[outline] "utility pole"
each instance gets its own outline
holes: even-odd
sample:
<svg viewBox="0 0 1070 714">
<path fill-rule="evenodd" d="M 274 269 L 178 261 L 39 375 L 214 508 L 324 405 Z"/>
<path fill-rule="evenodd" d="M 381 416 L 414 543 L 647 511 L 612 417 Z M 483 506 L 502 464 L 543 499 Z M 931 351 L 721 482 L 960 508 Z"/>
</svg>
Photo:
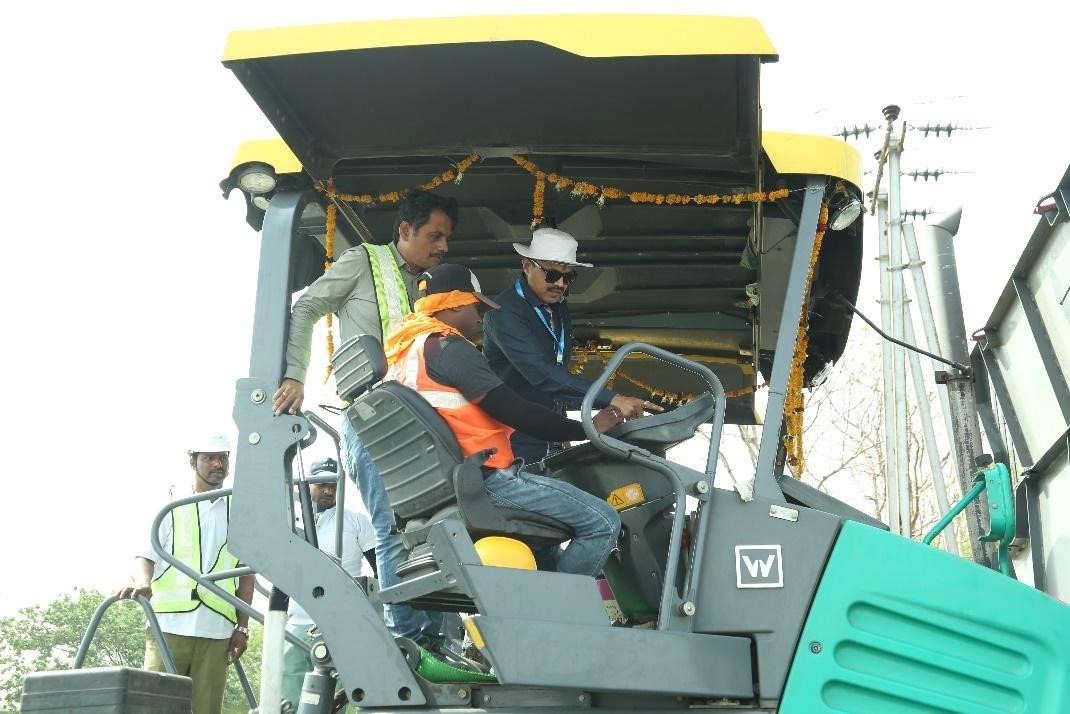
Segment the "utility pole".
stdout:
<svg viewBox="0 0 1070 714">
<path fill-rule="evenodd" d="M 907 126 L 904 121 L 899 132 L 894 131 L 900 108 L 890 104 L 882 110 L 887 123 L 884 146 L 876 156 L 879 161 L 873 207 L 880 207 L 881 328 L 895 340 L 908 345 L 917 344 L 904 272 L 910 270 L 913 280 L 914 306 L 921 321 L 930 352 L 943 355 L 937 332 L 913 225 L 905 225 L 901 201 L 901 183 L 903 175 L 926 179 L 959 172 L 943 170 L 903 171 L 900 166 Z M 907 390 L 906 359 L 910 360 L 913 385 L 924 442 L 940 512 L 945 514 L 949 509 L 946 485 L 938 454 L 931 410 L 918 354 L 913 350 L 904 356 L 902 349 L 887 342 L 883 344 L 883 383 L 885 414 L 886 477 L 890 529 L 910 538 L 912 507 L 907 434 Z M 976 414 L 969 416 L 972 394 L 972 376 L 957 369 L 951 373 L 938 372 L 936 381 L 947 387 L 938 391 L 962 492 L 968 490 L 973 471 L 973 460 L 980 452 L 980 438 L 975 426 Z M 984 521 L 978 517 L 978 504 L 972 504 L 965 516 L 976 562 L 990 563 L 985 544 L 979 541 Z M 945 538 L 945 546 L 950 553 L 959 554 L 953 530 Z M 925 133 L 950 133 L 948 127 L 927 127 Z M 887 191 L 881 191 L 880 179 L 887 171 Z"/>
<path fill-rule="evenodd" d="M 901 192 L 901 155 L 903 148 L 903 134 L 896 136 L 894 129 L 900 110 L 897 105 L 889 105 L 882 111 L 890 129 L 885 150 L 888 170 L 888 214 L 887 218 L 889 289 L 891 329 L 886 331 L 901 342 L 905 341 L 906 298 L 903 278 Z M 894 431 L 894 459 L 889 460 L 889 473 L 895 470 L 894 483 L 898 490 L 898 512 L 893 521 L 897 527 L 896 532 L 911 538 L 911 510 L 909 460 L 907 434 L 906 387 L 905 362 L 897 347 L 889 346 L 893 351 L 891 378 L 891 388 L 895 411 L 891 427 Z"/>
<path fill-rule="evenodd" d="M 898 458 L 899 452 L 897 444 L 898 431 L 895 424 L 906 417 L 900 413 L 900 404 L 894 397 L 894 375 L 895 347 L 889 341 L 882 341 L 882 389 L 885 454 L 884 463 L 889 526 L 892 532 L 909 537 L 909 532 L 904 533 L 901 527 L 900 512 L 900 489 L 901 471 Z M 886 332 L 893 321 L 892 314 L 890 243 L 889 207 L 888 194 L 883 191 L 878 191 L 876 198 L 880 239 L 878 253 L 880 285 L 881 326 Z"/>
</svg>

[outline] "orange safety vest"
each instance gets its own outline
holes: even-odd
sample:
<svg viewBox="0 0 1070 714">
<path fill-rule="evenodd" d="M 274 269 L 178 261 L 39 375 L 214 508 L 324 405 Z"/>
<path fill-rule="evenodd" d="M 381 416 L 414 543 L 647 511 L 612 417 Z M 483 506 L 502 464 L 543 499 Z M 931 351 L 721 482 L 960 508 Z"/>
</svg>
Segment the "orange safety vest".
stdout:
<svg viewBox="0 0 1070 714">
<path fill-rule="evenodd" d="M 387 379 L 395 380 L 415 390 L 429 402 L 442 416 L 457 439 L 463 455 L 467 457 L 484 449 L 493 448 L 498 450 L 484 464 L 490 468 L 507 468 L 515 459 L 509 439 L 514 429 L 493 418 L 479 406 L 468 401 L 458 389 L 437 382 L 427 373 L 424 355 L 424 344 L 428 336 L 435 333 L 426 333 L 419 336 L 400 356 L 388 372 Z"/>
</svg>

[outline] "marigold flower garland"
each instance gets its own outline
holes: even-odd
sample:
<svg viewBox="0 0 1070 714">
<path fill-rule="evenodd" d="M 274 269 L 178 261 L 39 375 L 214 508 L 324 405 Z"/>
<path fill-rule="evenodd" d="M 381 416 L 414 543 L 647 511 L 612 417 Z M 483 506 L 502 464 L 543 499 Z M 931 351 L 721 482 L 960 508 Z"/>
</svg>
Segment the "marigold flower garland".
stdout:
<svg viewBox="0 0 1070 714">
<path fill-rule="evenodd" d="M 536 173 L 536 181 L 533 196 L 533 218 L 531 224 L 531 228 L 533 231 L 541 224 L 544 211 L 544 205 L 546 178 L 545 174 L 540 171 Z"/>
<path fill-rule="evenodd" d="M 619 200 L 627 198 L 632 204 L 674 205 L 714 205 L 720 203 L 737 205 L 779 200 L 789 196 L 789 190 L 784 188 L 766 192 L 758 191 L 724 195 L 716 194 L 685 195 L 681 194 L 658 194 L 646 192 L 628 192 L 613 186 L 597 186 L 588 182 L 580 181 L 551 172 L 545 172 L 533 162 L 516 153 L 511 158 L 516 164 L 536 178 L 533 199 L 532 229 L 542 223 L 543 214 L 545 183 L 551 184 L 558 192 L 571 188 L 570 196 L 581 198 L 595 198 L 598 206 L 603 206 L 606 200 Z"/>
<path fill-rule="evenodd" d="M 443 171 L 438 175 L 426 182 L 403 190 L 377 194 L 337 194 L 338 198 L 348 203 L 356 203 L 367 206 L 398 202 L 408 193 L 414 190 L 423 190 L 430 191 L 445 183 L 452 182 L 458 184 L 463 180 L 465 172 L 480 158 L 477 152 L 473 152 L 453 166 Z"/>
<path fill-rule="evenodd" d="M 324 272 L 330 269 L 334 261 L 334 242 L 337 220 L 337 207 L 332 199 L 335 193 L 334 182 L 332 178 L 328 183 L 328 201 L 326 209 L 326 218 L 325 253 Z M 333 365 L 332 361 L 335 348 L 333 336 L 333 313 L 329 312 L 326 316 L 326 337 L 328 364 L 324 380 L 324 384 L 328 381 L 333 371 Z"/>
<path fill-rule="evenodd" d="M 696 398 L 695 394 L 670 392 L 659 389 L 638 379 L 618 368 L 617 372 L 612 377 L 607 385 L 607 389 L 618 376 L 634 385 L 644 394 L 649 394 L 651 399 L 665 405 L 680 406 L 689 402 Z M 570 373 L 579 374 L 583 370 L 591 356 L 609 351 L 599 348 L 596 343 L 589 343 L 574 345 L 573 352 L 576 358 L 569 367 Z M 748 386 L 725 392 L 726 399 L 730 399 L 748 395 L 767 385 L 763 384 L 756 386 Z"/>
<path fill-rule="evenodd" d="M 801 310 L 785 399 L 785 443 L 787 463 L 792 469 L 796 478 L 801 478 L 805 465 L 805 459 L 803 448 L 804 400 L 803 401 L 804 369 L 808 348 L 809 312 L 807 308 L 815 267 L 827 229 L 828 215 L 828 200 L 821 205 L 816 233 L 805 285 L 804 294 L 807 298 L 804 302 Z"/>
</svg>

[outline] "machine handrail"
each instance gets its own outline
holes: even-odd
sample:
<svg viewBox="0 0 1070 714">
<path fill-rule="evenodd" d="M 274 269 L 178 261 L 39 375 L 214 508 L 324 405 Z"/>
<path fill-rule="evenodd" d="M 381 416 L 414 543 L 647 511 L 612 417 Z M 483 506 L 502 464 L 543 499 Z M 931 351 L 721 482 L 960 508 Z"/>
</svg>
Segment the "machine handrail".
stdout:
<svg viewBox="0 0 1070 714">
<path fill-rule="evenodd" d="M 157 644 L 166 672 L 170 674 L 177 674 L 177 670 L 154 611 L 149 600 L 140 594 L 135 598 L 145 613 L 149 628 Z M 72 665 L 72 669 L 81 669 L 87 656 L 89 648 L 106 610 L 117 601 L 130 599 L 114 595 L 107 598 L 98 606 L 93 615 L 79 646 L 76 656 Z M 234 663 L 238 677 L 251 708 L 256 708 L 257 702 L 243 667 L 239 660 Z"/>
<path fill-rule="evenodd" d="M 632 352 L 641 352 L 689 371 L 703 378 L 714 398 L 715 407 L 705 470 L 705 488 L 698 484 L 698 498 L 704 498 L 713 487 L 719 446 L 726 408 L 726 394 L 720 381 L 714 372 L 705 366 L 667 351 L 645 343 L 628 343 L 619 349 L 586 393 L 581 404 L 581 418 L 586 435 L 595 448 L 615 458 L 624 459 L 639 458 L 651 468 L 663 474 L 672 484 L 677 498 L 662 589 L 657 626 L 659 630 L 668 629 L 673 616 L 673 594 L 679 564 L 684 522 L 686 517 L 686 493 L 684 484 L 666 460 L 658 458 L 643 449 L 600 434 L 594 428 L 592 410 L 595 397 L 601 392 L 625 358 Z M 692 539 L 694 553 L 682 604 L 694 603 L 706 540 L 709 518 L 701 518 L 698 531 Z M 689 613 L 685 610 L 680 615 L 690 617 Z"/>
<path fill-rule="evenodd" d="M 342 462 L 340 450 L 340 437 L 337 431 L 330 426 L 322 417 L 309 409 L 301 413 L 320 430 L 324 431 L 331 438 L 334 445 L 340 470 L 336 482 L 336 513 L 343 514 L 345 509 L 346 489 L 346 478 L 341 466 Z M 340 515 L 336 520 L 334 555 L 341 560 L 344 540 L 344 520 Z M 330 482 L 336 479 L 323 478 L 320 482 L 313 475 L 308 475 L 306 480 L 309 484 Z"/>
<path fill-rule="evenodd" d="M 264 617 L 260 612 L 239 598 L 227 592 L 213 582 L 206 574 L 198 573 L 187 564 L 182 562 L 164 548 L 159 537 L 159 528 L 164 518 L 175 508 L 205 500 L 229 496 L 234 492 L 232 488 L 213 490 L 176 499 L 163 507 L 154 519 L 151 528 L 150 536 L 153 549 L 162 559 L 214 594 L 263 625 Z M 310 651 L 310 645 L 287 631 L 286 640 L 306 651 Z"/>
<path fill-rule="evenodd" d="M 130 598 L 121 598 L 117 595 L 112 595 L 104 600 L 96 609 L 92 617 L 80 644 L 71 669 L 78 669 L 82 668 L 90 646 L 103 615 L 110 606 L 120 600 Z M 148 622 L 149 628 L 159 648 L 166 671 L 171 674 L 176 674 L 176 668 L 164 638 L 156 616 L 149 600 L 141 595 L 137 595 L 136 600 L 144 611 Z"/>
<path fill-rule="evenodd" d="M 923 543 L 929 545 L 952 521 L 963 510 L 983 492 L 987 492 L 988 507 L 990 519 L 990 528 L 988 533 L 980 536 L 982 542 L 997 541 L 998 563 L 1000 571 L 1005 575 L 1013 577 L 1010 566 L 1009 547 L 1015 535 L 1015 523 L 1016 519 L 1015 506 L 1009 471 L 1003 463 L 991 464 L 975 475 L 973 487 L 948 511 L 924 537 Z"/>
</svg>

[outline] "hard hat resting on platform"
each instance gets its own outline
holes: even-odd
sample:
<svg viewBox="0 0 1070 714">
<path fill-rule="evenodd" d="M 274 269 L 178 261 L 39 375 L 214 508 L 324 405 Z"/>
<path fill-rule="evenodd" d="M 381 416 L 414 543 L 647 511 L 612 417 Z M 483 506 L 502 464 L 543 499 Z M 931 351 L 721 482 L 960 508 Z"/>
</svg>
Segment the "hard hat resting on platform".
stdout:
<svg viewBox="0 0 1070 714">
<path fill-rule="evenodd" d="M 483 565 L 531 570 L 537 570 L 535 558 L 530 548 L 524 543 L 518 540 L 502 536 L 487 536 L 475 542 L 474 545 Z"/>
</svg>

